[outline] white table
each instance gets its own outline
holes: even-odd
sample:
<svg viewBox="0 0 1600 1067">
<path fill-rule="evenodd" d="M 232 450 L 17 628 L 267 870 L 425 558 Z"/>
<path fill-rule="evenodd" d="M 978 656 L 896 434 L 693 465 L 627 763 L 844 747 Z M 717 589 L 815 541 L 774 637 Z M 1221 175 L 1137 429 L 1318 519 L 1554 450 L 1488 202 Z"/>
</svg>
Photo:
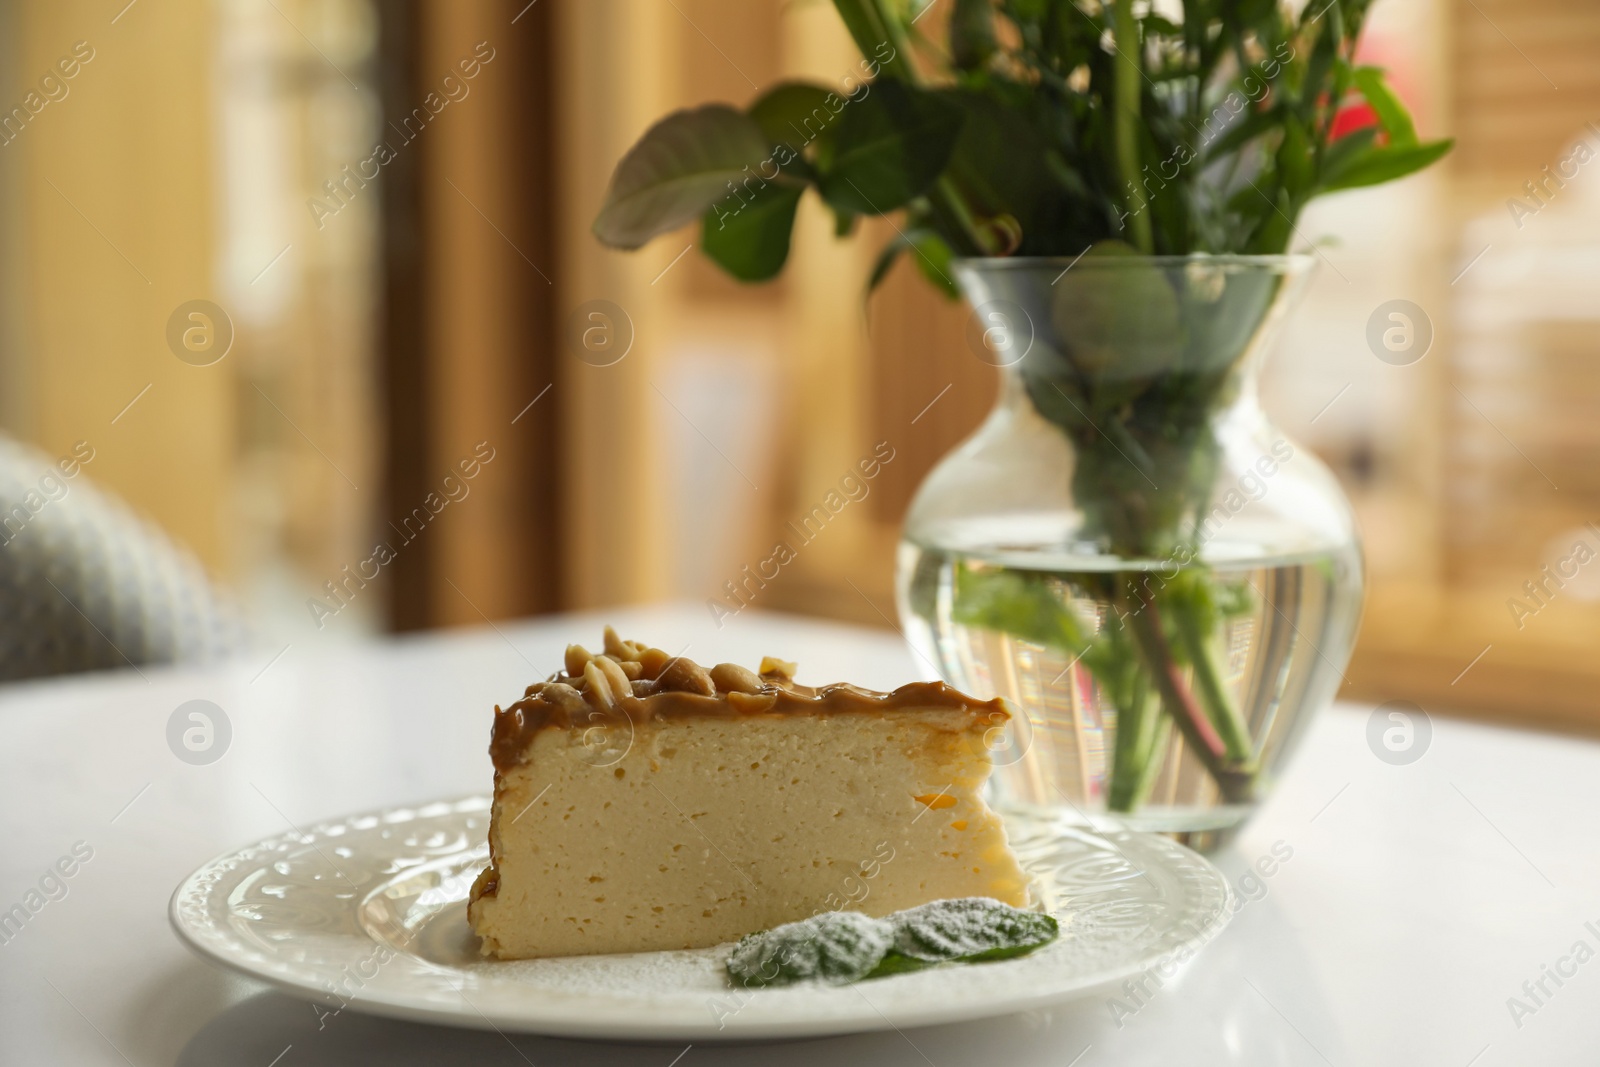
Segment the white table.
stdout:
<svg viewBox="0 0 1600 1067">
<path fill-rule="evenodd" d="M 600 615 L 348 647 L 298 643 L 263 672 L 275 651 L 218 671 L 131 671 L 0 689 L 0 911 L 12 907 L 64 856 L 66 895 L 47 902 L 0 947 L 0 1064 L 304 1066 L 318 1064 L 614 1064 L 692 1067 L 714 1064 L 1051 1065 L 1163 1064 L 1414 1065 L 1588 1064 L 1600 1057 L 1600 961 L 1567 957 L 1578 940 L 1600 952 L 1600 745 L 1434 718 L 1430 750 L 1408 767 L 1381 763 L 1365 742 L 1369 709 L 1343 706 L 1321 716 L 1280 789 L 1220 865 L 1235 878 L 1275 846 L 1293 855 L 1248 890 L 1255 897 L 1187 971 L 1117 1025 L 1105 996 L 1063 1010 L 975 1023 L 760 1048 L 604 1045 L 409 1025 L 344 1011 L 320 1025 L 311 1006 L 203 964 L 179 944 L 166 923 L 167 900 L 181 877 L 214 854 L 327 816 L 489 789 L 488 711 L 550 668 L 570 638 L 597 645 Z M 748 612 L 717 630 L 701 607 L 612 611 L 621 631 L 710 660 L 753 662 L 766 652 L 800 660 L 802 675 L 889 687 L 918 673 L 895 635 Z M 228 713 L 234 736 L 220 761 L 196 767 L 174 757 L 165 735 L 173 710 L 190 699 L 212 700 Z M 1556 965 L 1573 974 L 1535 1005 L 1521 987 Z M 1515 995 L 1537 1010 L 1514 1021 L 1507 1000 Z"/>
</svg>

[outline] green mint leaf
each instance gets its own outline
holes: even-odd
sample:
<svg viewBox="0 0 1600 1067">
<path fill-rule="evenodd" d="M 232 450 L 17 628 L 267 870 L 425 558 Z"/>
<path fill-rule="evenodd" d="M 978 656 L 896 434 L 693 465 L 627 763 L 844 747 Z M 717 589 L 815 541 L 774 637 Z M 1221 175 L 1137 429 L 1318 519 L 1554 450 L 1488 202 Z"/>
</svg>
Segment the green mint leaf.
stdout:
<svg viewBox="0 0 1600 1067">
<path fill-rule="evenodd" d="M 741 939 L 724 965 L 733 986 L 747 988 L 782 986 L 809 980 L 840 984 L 910 972 L 945 962 L 972 963 L 1022 956 L 1058 938 L 1059 923 L 1048 914 L 1014 908 L 988 897 L 938 900 L 876 920 L 858 912 L 827 912 Z"/>
<path fill-rule="evenodd" d="M 931 962 L 903 955 L 891 949 L 871 972 L 864 976 L 864 980 L 877 979 L 922 970 L 935 965 Z"/>
<path fill-rule="evenodd" d="M 977 962 L 1024 955 L 1056 939 L 1060 932 L 1057 920 L 1048 914 L 1011 907 L 991 898 L 977 897 L 941 900 L 899 912 L 889 918 L 894 928 L 893 952 L 900 956 L 925 963 L 954 961 Z"/>
<path fill-rule="evenodd" d="M 741 939 L 728 960 L 725 968 L 734 985 L 749 988 L 784 985 L 814 979 L 835 985 L 861 980 L 875 969 L 888 951 L 895 935 L 891 922 L 874 919 L 857 912 L 826 912 L 801 921 L 787 924 Z"/>
</svg>

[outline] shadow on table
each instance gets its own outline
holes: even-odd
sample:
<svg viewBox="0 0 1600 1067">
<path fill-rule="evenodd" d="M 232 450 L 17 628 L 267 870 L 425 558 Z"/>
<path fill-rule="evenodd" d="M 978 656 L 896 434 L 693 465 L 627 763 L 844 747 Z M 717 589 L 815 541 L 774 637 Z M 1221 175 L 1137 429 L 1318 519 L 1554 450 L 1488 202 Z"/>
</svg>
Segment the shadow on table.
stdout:
<svg viewBox="0 0 1600 1067">
<path fill-rule="evenodd" d="M 1248 1063 L 1252 1065 L 1303 1064 L 1341 1055 L 1342 1042 L 1293 929 L 1271 898 L 1250 905 L 1187 970 L 1159 985 L 1152 976 L 1139 987 L 1116 987 L 1067 1007 L 963 1024 L 759 1045 L 761 1067 L 812 1067 L 819 1062 L 872 1064 L 876 1067 L 956 1067 L 993 1064 L 1032 1065 L 1096 1067 L 1103 1064 Z M 221 1011 L 195 1034 L 176 1061 L 178 1067 L 352 1067 L 472 1062 L 482 1067 L 579 1064 L 608 1067 L 702 1067 L 751 1063 L 753 1046 L 701 1044 L 685 1055 L 685 1044 L 630 1044 L 569 1040 L 396 1021 L 344 1010 L 339 1013 L 273 992 L 263 992 Z M 973 981 L 982 982 L 982 968 L 973 968 Z"/>
</svg>

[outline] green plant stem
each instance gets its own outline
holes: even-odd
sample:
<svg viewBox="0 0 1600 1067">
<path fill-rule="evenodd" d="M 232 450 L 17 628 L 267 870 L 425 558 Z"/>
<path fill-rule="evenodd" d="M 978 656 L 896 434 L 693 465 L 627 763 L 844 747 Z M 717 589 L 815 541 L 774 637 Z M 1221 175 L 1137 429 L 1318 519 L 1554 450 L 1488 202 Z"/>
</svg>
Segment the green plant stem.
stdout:
<svg viewBox="0 0 1600 1067">
<path fill-rule="evenodd" d="M 1142 758 L 1135 793 L 1134 807 L 1138 807 L 1146 801 L 1165 757 L 1167 741 L 1171 731 L 1172 718 L 1157 714 L 1156 727 L 1148 748 Z"/>
<path fill-rule="evenodd" d="M 879 63 L 880 74 L 912 84 L 917 82 L 916 72 L 907 53 L 905 36 L 896 17 L 885 8 L 883 0 L 834 0 L 834 6 L 861 53 Z M 886 61 L 876 53 L 883 44 L 888 44 L 893 50 L 892 56 Z"/>
<path fill-rule="evenodd" d="M 912 86 L 919 85 L 920 79 L 908 53 L 906 34 L 894 12 L 888 10 L 885 0 L 834 0 L 834 5 L 861 54 L 878 62 L 880 76 L 895 79 Z M 955 249 L 960 255 L 990 255 L 996 251 L 976 223 L 971 206 L 948 175 L 944 175 L 926 192 L 927 199 L 937 213 L 963 237 L 967 246 Z M 885 61 L 877 53 L 883 43 L 889 44 L 893 50 L 892 57 Z"/>
<path fill-rule="evenodd" d="M 1114 139 L 1118 167 L 1127 186 L 1128 224 L 1132 245 L 1148 255 L 1153 249 L 1150 220 L 1146 212 L 1145 190 L 1140 180 L 1138 140 L 1141 122 L 1141 69 L 1139 57 L 1142 49 L 1131 0 L 1116 0 L 1114 8 L 1115 25 L 1112 38 L 1116 52 L 1114 59 L 1115 116 Z"/>
<path fill-rule="evenodd" d="M 1175 623 L 1182 637 L 1192 665 L 1200 696 L 1224 745 L 1226 755 L 1231 762 L 1242 765 L 1248 764 L 1254 756 L 1253 745 L 1242 716 L 1222 680 L 1222 673 L 1217 662 L 1214 648 L 1189 610 L 1175 609 L 1173 613 Z"/>
<path fill-rule="evenodd" d="M 997 251 L 992 242 L 987 239 L 977 224 L 971 209 L 955 184 L 948 176 L 941 176 L 926 195 L 937 213 L 957 227 L 970 247 L 954 249 L 960 255 L 992 255 Z"/>
<path fill-rule="evenodd" d="M 1107 789 L 1107 806 L 1110 811 L 1132 812 L 1139 803 L 1141 786 L 1148 778 L 1148 768 L 1159 721 L 1160 704 L 1150 686 L 1148 678 L 1141 672 L 1135 672 L 1128 698 L 1118 706 L 1116 731 L 1111 774 Z"/>
<path fill-rule="evenodd" d="M 1255 775 L 1251 768 L 1234 764 L 1229 758 L 1223 741 L 1188 689 L 1163 630 L 1158 608 L 1153 598 L 1141 590 L 1128 605 L 1129 611 L 1125 617 L 1167 711 L 1198 758 L 1216 783 L 1224 799 L 1230 803 L 1248 803 L 1253 799 Z"/>
</svg>

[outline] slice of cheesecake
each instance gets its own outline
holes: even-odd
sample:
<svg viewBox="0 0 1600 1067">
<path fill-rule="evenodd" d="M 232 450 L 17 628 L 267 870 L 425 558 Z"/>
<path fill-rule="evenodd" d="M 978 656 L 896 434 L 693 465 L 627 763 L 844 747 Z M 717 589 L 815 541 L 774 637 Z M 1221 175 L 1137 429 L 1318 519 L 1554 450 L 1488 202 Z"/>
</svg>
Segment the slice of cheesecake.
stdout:
<svg viewBox="0 0 1600 1067">
<path fill-rule="evenodd" d="M 794 665 L 767 659 L 759 674 L 727 663 L 710 668 L 617 638 L 608 627 L 603 655 L 569 647 L 563 674 L 528 688 L 524 699 L 496 713 L 490 749 L 496 769 L 489 865 L 472 888 L 468 915 L 486 954 L 506 959 L 707 947 L 829 910 L 857 910 L 876 917 L 937 899 L 982 896 L 1021 906 L 1028 901 L 1028 883 L 1007 843 L 1003 824 L 980 795 L 992 766 L 986 740 L 1010 718 L 1002 701 L 980 702 L 938 683 L 914 683 L 885 694 L 840 684 L 816 690 L 793 683 Z"/>
</svg>

